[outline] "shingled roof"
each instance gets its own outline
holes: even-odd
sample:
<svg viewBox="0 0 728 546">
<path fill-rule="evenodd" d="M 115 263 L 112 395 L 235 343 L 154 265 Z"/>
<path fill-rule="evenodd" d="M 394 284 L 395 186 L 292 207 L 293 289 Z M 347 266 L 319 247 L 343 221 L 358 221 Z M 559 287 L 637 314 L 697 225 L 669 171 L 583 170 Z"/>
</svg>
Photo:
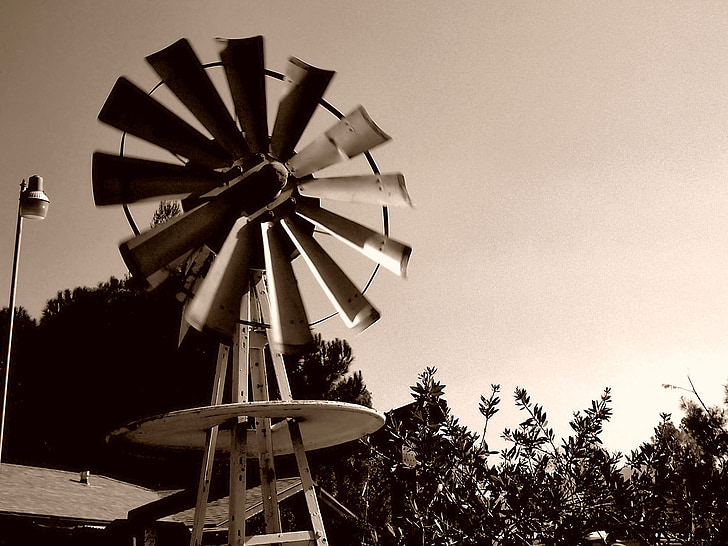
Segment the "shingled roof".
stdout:
<svg viewBox="0 0 728 546">
<path fill-rule="evenodd" d="M 176 506 L 175 497 L 184 496 L 187 492 L 156 491 L 100 475 L 90 475 L 85 484 L 80 473 L 54 469 L 3 463 L 0 467 L 0 520 L 7 518 L 38 521 L 52 521 L 104 527 L 111 522 L 155 513 L 157 506 Z M 226 529 L 228 521 L 228 496 L 209 502 L 206 513 L 205 528 L 209 530 Z M 162 522 L 176 523 L 192 526 L 194 509 L 178 509 L 157 514 L 151 521 L 159 517 Z M 277 485 L 279 500 L 283 500 L 302 491 L 300 478 L 278 478 Z M 263 506 L 260 486 L 248 490 L 246 501 L 246 518 L 261 512 Z M 345 516 L 355 517 L 321 489 L 323 501 Z"/>
<path fill-rule="evenodd" d="M 0 514 L 23 516 L 44 516 L 107 523 L 117 519 L 125 519 L 129 510 L 159 499 L 163 495 L 155 491 L 100 475 L 91 475 L 87 483 L 83 483 L 79 473 L 60 470 L 3 463 L 0 467 Z"/>
<path fill-rule="evenodd" d="M 227 528 L 228 520 L 229 496 L 209 502 L 206 509 L 205 526 L 212 528 Z M 302 491 L 301 480 L 297 477 L 292 478 L 279 478 L 276 482 L 276 488 L 279 501 L 285 500 L 291 496 Z M 260 485 L 247 490 L 245 519 L 247 519 L 263 511 L 263 503 Z M 161 520 L 166 521 L 181 522 L 191 527 L 194 520 L 194 508 L 176 513 Z"/>
</svg>

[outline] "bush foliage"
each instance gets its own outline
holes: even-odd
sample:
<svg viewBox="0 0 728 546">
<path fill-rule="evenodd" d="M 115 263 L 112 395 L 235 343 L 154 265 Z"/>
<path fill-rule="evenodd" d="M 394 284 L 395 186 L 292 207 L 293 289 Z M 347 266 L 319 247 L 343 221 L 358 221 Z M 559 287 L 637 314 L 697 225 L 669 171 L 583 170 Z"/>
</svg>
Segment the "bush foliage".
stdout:
<svg viewBox="0 0 728 546">
<path fill-rule="evenodd" d="M 488 422 L 498 410 L 500 387 L 494 384 L 489 397 L 481 397 L 479 408 L 485 420 L 484 437 L 478 437 L 457 422 L 444 399 L 444 387 L 436 378 L 436 369 L 427 367 L 411 390 L 414 399 L 404 418 L 390 414 L 387 425 L 387 442 L 380 446 L 368 441 L 373 460 L 392 471 L 384 474 L 389 482 L 389 512 L 379 521 L 369 521 L 369 543 L 440 545 L 471 544 L 503 545 L 656 544 L 728 545 L 728 477 L 726 473 L 728 442 L 726 407 L 710 408 L 684 399 L 685 416 L 676 426 L 669 415 L 664 413 L 651 438 L 627 456 L 606 450 L 599 436 L 612 413 L 609 388 L 589 407 L 572 415 L 570 437 L 557 440 L 543 407 L 533 402 L 525 389 L 516 387 L 513 400 L 525 417 L 518 427 L 501 432 L 509 446 L 499 452 L 487 450 Z"/>
</svg>

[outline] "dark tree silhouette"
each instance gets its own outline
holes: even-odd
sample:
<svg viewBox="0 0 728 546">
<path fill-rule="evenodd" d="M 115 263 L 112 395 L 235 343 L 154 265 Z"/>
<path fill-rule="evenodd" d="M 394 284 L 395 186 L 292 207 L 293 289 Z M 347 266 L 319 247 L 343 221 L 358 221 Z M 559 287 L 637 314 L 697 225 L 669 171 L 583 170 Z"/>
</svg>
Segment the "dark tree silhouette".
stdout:
<svg viewBox="0 0 728 546">
<path fill-rule="evenodd" d="M 310 353 L 304 355 L 294 363 L 289 372 L 289 379 L 293 397 L 299 399 L 312 399 L 341 401 L 355 403 L 371 407 L 371 395 L 365 386 L 361 372 L 350 373 L 350 368 L 354 359 L 350 346 L 346 341 L 338 339 L 331 341 L 323 340 L 320 334 L 315 334 L 316 349 Z"/>
<path fill-rule="evenodd" d="M 179 202 L 174 200 L 162 200 L 153 215 L 150 225 L 153 228 L 169 220 L 182 213 L 182 209 Z"/>
<path fill-rule="evenodd" d="M 105 437 L 114 428 L 134 419 L 180 408 L 201 405 L 207 397 L 204 386 L 211 384 L 210 366 L 204 364 L 214 353 L 209 345 L 199 343 L 184 350 L 177 350 L 179 305 L 173 294 L 162 292 L 148 293 L 133 287 L 133 282 L 113 279 L 94 288 L 78 288 L 62 292 L 48 302 L 33 337 L 34 345 L 26 355 L 20 353 L 15 371 L 12 398 L 19 402 L 8 428 L 8 454 L 11 459 L 36 464 L 100 471 L 145 480 L 159 472 L 161 482 L 165 479 L 165 465 L 159 463 L 159 469 L 143 470 L 145 458 L 127 458 L 106 446 Z"/>
<path fill-rule="evenodd" d="M 717 546 L 728 543 L 728 386 L 723 407 L 706 407 L 693 389 L 688 389 L 698 401 L 684 400 L 682 421 L 676 427 L 665 413 L 652 438 L 630 454 L 625 465 L 620 454 L 607 451 L 599 437 L 611 414 L 609 389 L 582 412 L 575 412 L 570 423 L 573 434 L 558 441 L 549 425 L 545 408 L 532 401 L 524 388 L 514 390 L 515 404 L 525 415 L 518 427 L 504 430 L 502 436 L 510 445 L 499 453 L 487 451 L 486 442 L 461 426 L 451 413 L 444 397 L 444 385 L 435 379 L 435 368 L 427 368 L 412 388 L 414 403 L 391 413 L 384 431 L 369 438 L 370 458 L 360 467 L 376 480 L 367 489 L 366 506 L 387 507 L 382 511 L 370 511 L 359 543 L 410 545 L 491 544 L 501 546 L 564 545 L 587 544 L 587 538 L 598 533 L 599 544 L 640 546 L 670 544 Z M 480 409 L 487 422 L 497 411 L 499 386 L 493 384 L 490 398 L 481 397 Z M 380 473 L 371 473 L 371 466 L 379 467 Z"/>
<path fill-rule="evenodd" d="M 112 430 L 133 420 L 178 409 L 209 405 L 217 351 L 217 340 L 190 329 L 178 349 L 181 304 L 177 301 L 174 283 L 169 283 L 150 293 L 138 288 L 132 280 L 112 279 L 93 288 L 80 287 L 60 292 L 47 305 L 38 324 L 23 311 L 16 320 L 15 353 L 7 434 L 7 460 L 81 470 L 87 469 L 154 486 L 173 487 L 187 486 L 197 478 L 199 454 L 173 455 L 150 452 L 127 452 L 106 443 L 106 436 Z M 359 373 L 348 373 L 352 361 L 351 350 L 345 341 L 324 342 L 318 337 L 318 350 L 296 363 L 294 359 L 290 377 L 298 398 L 322 398 L 369 403 L 371 398 Z M 225 396 L 229 401 L 229 384 Z"/>
<path fill-rule="evenodd" d="M 630 454 L 629 463 L 633 473 L 630 480 L 634 488 L 634 510 L 642 535 L 653 541 L 662 539 L 693 545 L 720 545 L 728 543 L 728 385 L 725 389 L 723 406 L 706 407 L 691 384 L 692 398 L 683 398 L 682 408 L 685 413 L 679 425 L 675 427 L 670 414 L 662 414 L 662 420 L 655 429 L 653 437 Z"/>
</svg>

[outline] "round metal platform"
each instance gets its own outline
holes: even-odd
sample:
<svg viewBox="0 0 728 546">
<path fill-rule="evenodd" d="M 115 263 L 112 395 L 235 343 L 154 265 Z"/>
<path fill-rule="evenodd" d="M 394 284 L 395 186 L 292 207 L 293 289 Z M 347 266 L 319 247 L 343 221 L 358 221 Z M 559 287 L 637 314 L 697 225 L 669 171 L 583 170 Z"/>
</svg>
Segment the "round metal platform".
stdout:
<svg viewBox="0 0 728 546">
<path fill-rule="evenodd" d="M 220 426 L 217 441 L 217 450 L 229 451 L 231 442 L 230 424 L 238 417 L 282 419 L 291 418 L 298 422 L 306 451 L 334 446 L 358 439 L 379 429 L 384 424 L 384 416 L 375 410 L 363 406 L 340 402 L 312 400 L 298 400 L 290 402 L 278 401 L 252 402 L 201 407 L 176 411 L 136 421 L 114 431 L 107 437 L 110 442 L 122 441 L 148 447 L 178 450 L 202 449 L 205 445 L 207 430 L 216 425 Z M 280 421 L 272 425 L 273 455 L 283 455 L 292 453 L 293 449 L 286 421 Z M 247 456 L 253 458 L 258 456 L 255 430 L 248 429 Z"/>
</svg>

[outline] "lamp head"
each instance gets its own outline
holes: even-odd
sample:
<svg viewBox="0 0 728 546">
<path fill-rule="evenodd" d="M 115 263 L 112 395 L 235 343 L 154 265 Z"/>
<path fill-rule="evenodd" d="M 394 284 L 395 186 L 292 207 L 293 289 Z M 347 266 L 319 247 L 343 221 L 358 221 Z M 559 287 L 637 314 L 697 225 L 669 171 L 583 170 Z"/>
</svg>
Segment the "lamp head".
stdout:
<svg viewBox="0 0 728 546">
<path fill-rule="evenodd" d="M 20 217 L 27 219 L 36 219 L 40 220 L 44 219 L 47 213 L 50 202 L 50 200 L 43 190 L 43 178 L 33 174 L 29 179 L 27 188 L 22 188 L 20 196 Z"/>
</svg>

